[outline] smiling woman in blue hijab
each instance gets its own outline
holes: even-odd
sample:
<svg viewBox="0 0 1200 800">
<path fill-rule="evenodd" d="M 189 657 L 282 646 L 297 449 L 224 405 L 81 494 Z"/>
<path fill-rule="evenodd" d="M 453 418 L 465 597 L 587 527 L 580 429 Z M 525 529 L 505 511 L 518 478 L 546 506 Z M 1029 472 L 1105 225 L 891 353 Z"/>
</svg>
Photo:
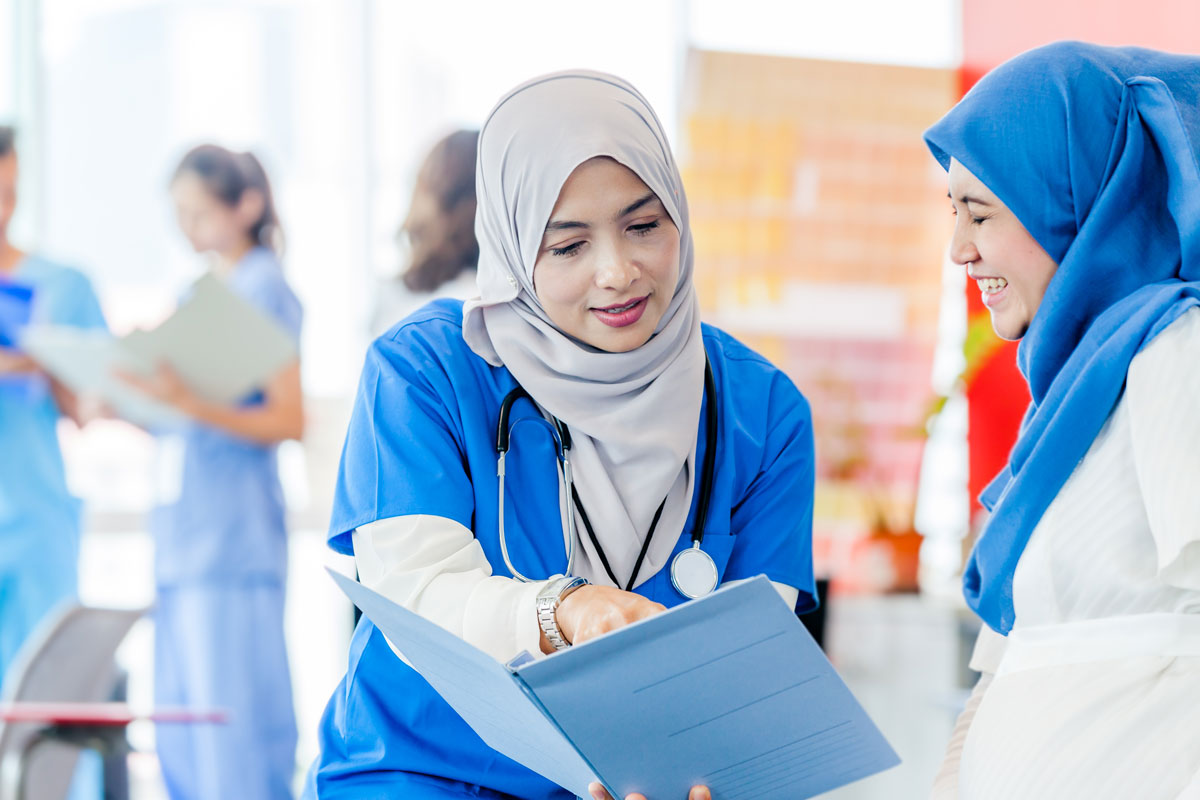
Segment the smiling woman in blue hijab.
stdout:
<svg viewBox="0 0 1200 800">
<path fill-rule="evenodd" d="M 1028 52 L 995 69 L 926 134 L 927 144 L 947 171 L 956 221 L 950 254 L 978 284 L 999 336 L 1019 340 L 1018 361 L 1033 398 L 1008 464 L 981 497 L 992 515 L 970 558 L 963 586 L 968 603 L 986 622 L 972 663 L 983 675 L 957 726 L 934 796 L 968 798 L 1200 798 L 1200 376 L 1200 59 L 1140 49 L 1061 43 Z"/>
</svg>

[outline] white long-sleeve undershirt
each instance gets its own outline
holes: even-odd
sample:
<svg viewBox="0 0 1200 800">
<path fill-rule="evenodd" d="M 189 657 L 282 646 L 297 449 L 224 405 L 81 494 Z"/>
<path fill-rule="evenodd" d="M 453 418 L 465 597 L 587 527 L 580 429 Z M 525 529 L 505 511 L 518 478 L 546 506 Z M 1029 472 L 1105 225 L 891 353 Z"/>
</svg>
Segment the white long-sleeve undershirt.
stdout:
<svg viewBox="0 0 1200 800">
<path fill-rule="evenodd" d="M 536 615 L 536 596 L 552 577 L 527 584 L 511 578 L 493 576 L 490 563 L 470 529 L 451 519 L 428 515 L 407 515 L 380 520 L 358 527 L 352 537 L 360 581 L 369 588 L 451 632 L 504 663 L 522 651 L 539 655 L 541 631 Z M 797 588 L 772 582 L 789 608 L 794 607 L 799 594 Z"/>
</svg>

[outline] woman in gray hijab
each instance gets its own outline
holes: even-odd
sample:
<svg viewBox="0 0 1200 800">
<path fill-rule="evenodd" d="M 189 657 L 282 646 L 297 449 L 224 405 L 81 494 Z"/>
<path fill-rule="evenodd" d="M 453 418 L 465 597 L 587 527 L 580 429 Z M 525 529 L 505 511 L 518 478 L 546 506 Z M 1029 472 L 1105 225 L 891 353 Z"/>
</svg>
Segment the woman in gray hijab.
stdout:
<svg viewBox="0 0 1200 800">
<path fill-rule="evenodd" d="M 611 75 L 576 71 L 535 78 L 502 97 L 481 130 L 477 171 L 478 297 L 463 303 L 443 299 L 428 305 L 375 342 L 368 354 L 344 450 L 330 534 L 332 548 L 355 557 L 362 583 L 453 632 L 503 662 L 523 651 L 546 653 L 589 639 L 739 579 L 765 574 L 797 612 L 816 606 L 810 551 L 814 460 L 809 406 L 790 380 L 764 358 L 699 320 L 687 202 L 674 159 L 655 113 L 632 86 Z M 351 643 L 349 668 L 321 723 L 322 753 L 310 774 L 306 797 L 567 798 L 571 793 L 489 748 L 364 618 Z"/>
</svg>

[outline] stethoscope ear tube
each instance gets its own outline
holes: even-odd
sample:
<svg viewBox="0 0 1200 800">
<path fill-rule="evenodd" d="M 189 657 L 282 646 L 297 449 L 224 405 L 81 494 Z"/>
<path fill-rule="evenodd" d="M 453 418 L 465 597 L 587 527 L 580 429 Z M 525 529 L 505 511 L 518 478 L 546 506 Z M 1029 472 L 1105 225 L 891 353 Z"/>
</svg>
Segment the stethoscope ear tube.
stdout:
<svg viewBox="0 0 1200 800">
<path fill-rule="evenodd" d="M 499 413 L 497 432 L 497 452 L 501 457 L 508 452 L 510 444 L 510 434 L 509 419 L 512 405 L 519 399 L 528 395 L 524 388 L 519 385 L 506 394 L 502 401 Z"/>
<path fill-rule="evenodd" d="M 698 547 L 702 542 L 710 509 L 714 478 L 717 443 L 719 409 L 717 409 L 715 380 L 709 362 L 706 356 L 704 381 L 705 399 L 708 405 L 706 417 L 706 447 L 702 470 L 702 479 L 698 503 L 696 524 L 693 529 L 692 536 L 693 545 Z"/>
</svg>

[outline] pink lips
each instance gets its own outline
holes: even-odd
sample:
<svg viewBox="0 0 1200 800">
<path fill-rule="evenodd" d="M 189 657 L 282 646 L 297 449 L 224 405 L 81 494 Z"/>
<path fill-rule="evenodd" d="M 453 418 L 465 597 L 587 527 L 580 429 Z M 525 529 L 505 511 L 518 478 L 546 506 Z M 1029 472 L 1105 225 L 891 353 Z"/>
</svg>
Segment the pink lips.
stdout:
<svg viewBox="0 0 1200 800">
<path fill-rule="evenodd" d="M 625 327 L 636 323 L 642 316 L 646 308 L 648 296 L 643 297 L 602 308 L 592 308 L 591 311 L 595 317 L 605 324 L 611 327 Z M 625 309 L 617 312 L 610 311 L 609 309 Z"/>
<path fill-rule="evenodd" d="M 1009 287 L 1006 287 L 997 292 L 990 294 L 986 293 L 982 293 L 982 301 L 984 305 L 990 308 L 1000 303 L 1006 296 Z"/>
</svg>

